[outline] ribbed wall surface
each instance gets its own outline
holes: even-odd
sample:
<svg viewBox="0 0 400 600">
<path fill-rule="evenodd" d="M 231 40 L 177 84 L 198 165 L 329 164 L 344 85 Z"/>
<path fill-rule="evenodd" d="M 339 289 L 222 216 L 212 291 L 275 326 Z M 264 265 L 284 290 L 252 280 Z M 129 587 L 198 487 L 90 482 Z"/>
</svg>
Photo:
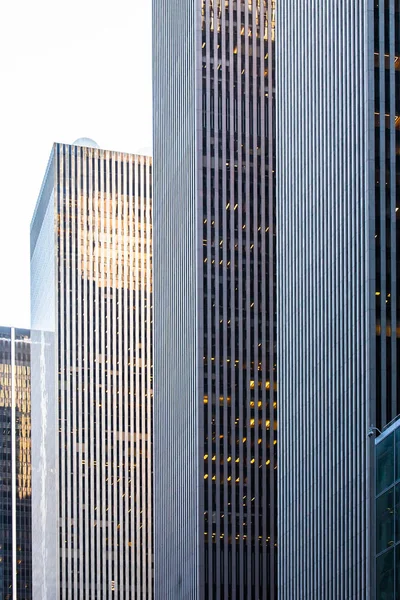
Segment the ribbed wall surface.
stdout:
<svg viewBox="0 0 400 600">
<path fill-rule="evenodd" d="M 277 170 L 278 273 L 279 457 L 279 536 L 279 598 L 287 600 L 295 598 L 324 599 L 370 598 L 369 579 L 371 568 L 369 548 L 369 440 L 366 435 L 370 421 L 369 403 L 374 369 L 371 359 L 374 331 L 370 316 L 375 294 L 373 266 L 373 180 L 369 169 L 373 163 L 370 140 L 373 118 L 371 107 L 373 45 L 370 33 L 373 13 L 367 0 L 338 3 L 334 0 L 294 2 L 280 0 L 277 13 Z"/>
<path fill-rule="evenodd" d="M 152 524 L 151 505 L 152 483 L 151 417 L 152 389 L 152 227 L 151 204 L 151 159 L 92 148 L 55 144 L 54 149 L 54 176 L 56 283 L 56 352 L 58 403 L 56 422 L 47 422 L 43 440 L 53 432 L 58 441 L 56 475 L 58 487 L 57 516 L 52 524 L 59 534 L 56 586 L 59 592 L 43 583 L 48 598 L 76 599 L 81 598 L 152 598 Z M 42 313 L 40 302 L 36 302 L 32 320 Z"/>
<path fill-rule="evenodd" d="M 200 535 L 201 496 L 199 486 L 201 424 L 200 418 L 201 340 L 198 329 L 201 316 L 198 298 L 199 254 L 202 245 L 197 183 L 198 173 L 196 122 L 196 65 L 195 50 L 197 37 L 194 0 L 153 0 L 153 81 L 154 233 L 154 382 L 154 433 L 155 597 L 160 600 L 199 599 Z"/>
<path fill-rule="evenodd" d="M 275 237 L 274 190 L 274 52 L 275 2 L 224 2 L 211 0 L 169 3 L 155 0 L 153 4 L 154 115 L 155 371 L 154 436 L 155 442 L 155 548 L 156 598 L 275 598 L 276 510 L 275 506 L 276 450 Z"/>
</svg>

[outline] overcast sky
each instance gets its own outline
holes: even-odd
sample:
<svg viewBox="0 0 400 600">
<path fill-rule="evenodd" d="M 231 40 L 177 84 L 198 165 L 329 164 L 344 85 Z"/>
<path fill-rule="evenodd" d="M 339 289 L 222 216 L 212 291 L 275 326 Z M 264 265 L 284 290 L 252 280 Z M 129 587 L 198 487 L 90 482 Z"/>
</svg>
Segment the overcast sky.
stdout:
<svg viewBox="0 0 400 600">
<path fill-rule="evenodd" d="M 132 152 L 151 148 L 151 0 L 69 0 L 61 3 L 56 0 L 22 0 L 18 2 L 1 2 L 0 17 L 0 261 L 1 268 L 0 291 L 0 326 L 30 327 L 29 290 L 29 233 L 30 223 L 53 141 L 71 143 L 81 137 L 92 137 L 102 148 Z"/>
</svg>

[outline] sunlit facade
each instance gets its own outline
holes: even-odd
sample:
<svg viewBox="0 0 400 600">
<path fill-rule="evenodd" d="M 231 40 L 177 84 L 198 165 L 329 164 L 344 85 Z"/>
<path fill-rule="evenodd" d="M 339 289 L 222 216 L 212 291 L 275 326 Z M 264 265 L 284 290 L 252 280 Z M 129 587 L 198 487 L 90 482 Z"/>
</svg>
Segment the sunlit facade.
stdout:
<svg viewBox="0 0 400 600">
<path fill-rule="evenodd" d="M 32 563 L 31 506 L 31 359 L 30 331 L 26 330 L 0 326 L 0 597 L 4 600 L 32 600 Z"/>
<path fill-rule="evenodd" d="M 152 269 L 151 158 L 103 150 L 86 139 L 73 145 L 54 144 L 31 226 L 32 394 L 34 421 L 32 441 L 33 463 L 33 526 L 36 548 L 33 565 L 34 598 L 38 600 L 60 598 L 117 599 L 152 598 L 152 529 L 151 506 L 152 484 L 151 417 L 152 387 Z"/>
<path fill-rule="evenodd" d="M 163 0 L 153 0 L 154 179 L 155 391 L 154 413 L 155 533 L 155 596 L 158 600 L 185 598 L 274 598 L 276 562 L 276 392 L 275 196 L 274 81 L 275 1 L 180 0 L 174 3 Z"/>
<path fill-rule="evenodd" d="M 400 17 L 400 2 L 382 0 L 339 3 L 333 0 L 296 2 L 280 0 L 277 15 L 277 167 L 278 279 L 279 451 L 278 517 L 279 597 L 283 600 L 298 598 L 375 598 L 375 463 L 373 439 L 366 435 L 371 424 L 381 429 L 400 413 Z M 383 593 L 376 598 L 394 598 Z"/>
</svg>

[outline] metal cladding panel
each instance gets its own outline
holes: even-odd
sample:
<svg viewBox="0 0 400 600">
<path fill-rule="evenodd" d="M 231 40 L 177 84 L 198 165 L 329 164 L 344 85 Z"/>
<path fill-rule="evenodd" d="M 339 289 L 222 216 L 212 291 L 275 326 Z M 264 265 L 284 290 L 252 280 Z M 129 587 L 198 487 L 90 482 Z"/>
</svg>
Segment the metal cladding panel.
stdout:
<svg viewBox="0 0 400 600">
<path fill-rule="evenodd" d="M 276 512 L 276 407 L 275 192 L 274 85 L 275 1 L 240 2 L 226 1 L 171 2 L 153 1 L 154 152 L 155 364 L 154 437 L 155 453 L 155 593 L 157 598 L 275 598 Z"/>
<path fill-rule="evenodd" d="M 59 553 L 58 504 L 58 482 L 56 465 L 58 453 L 57 442 L 57 428 L 58 422 L 56 401 L 56 372 L 54 332 L 32 330 L 32 371 L 32 488 L 32 534 L 34 542 L 34 549 L 32 557 L 33 600 L 49 600 L 59 597 L 58 560 Z"/>
<path fill-rule="evenodd" d="M 280 0 L 277 14 L 277 173 L 278 287 L 279 440 L 278 529 L 279 565 L 279 599 L 371 598 L 370 488 L 372 484 L 370 465 L 371 449 L 367 431 L 374 414 L 375 356 L 374 188 L 373 113 L 373 3 L 363 0 L 341 3 L 331 0 L 296 3 Z"/>
<path fill-rule="evenodd" d="M 32 320 L 39 327 L 46 325 L 53 334 L 53 348 L 48 347 L 47 332 L 37 332 L 39 354 L 34 377 L 41 379 L 37 388 L 38 451 L 36 465 L 41 496 L 37 514 L 38 523 L 45 521 L 42 549 L 37 559 L 41 579 L 35 598 L 152 598 L 152 459 L 151 436 L 152 384 L 152 254 L 151 158 L 73 145 L 54 144 L 52 173 L 54 192 L 50 197 L 51 213 L 48 224 L 40 197 L 33 221 L 32 276 Z M 54 278 L 47 289 L 39 261 L 54 260 Z M 51 469 L 46 468 L 46 461 L 55 461 Z"/>
<path fill-rule="evenodd" d="M 48 600 L 59 597 L 58 562 L 59 531 L 58 526 L 58 479 L 56 475 L 58 422 L 56 403 L 56 384 L 57 380 L 55 335 L 56 327 L 56 262 L 57 258 L 55 222 L 54 191 L 54 156 L 52 151 L 31 225 L 31 254 L 30 273 L 31 287 L 30 291 L 31 311 L 32 343 L 31 350 L 32 372 L 32 530 L 35 547 L 32 558 L 33 600 Z"/>
<path fill-rule="evenodd" d="M 199 345 L 199 324 L 202 320 L 198 299 L 198 263 L 199 229 L 196 148 L 196 64 L 195 49 L 196 39 L 195 16 L 197 12 L 194 0 L 179 0 L 172 3 L 168 0 L 153 0 L 153 91 L 154 221 L 154 382 L 154 481 L 155 597 L 160 599 L 199 598 L 199 521 L 200 517 L 199 494 L 199 376 L 201 349 Z"/>
</svg>

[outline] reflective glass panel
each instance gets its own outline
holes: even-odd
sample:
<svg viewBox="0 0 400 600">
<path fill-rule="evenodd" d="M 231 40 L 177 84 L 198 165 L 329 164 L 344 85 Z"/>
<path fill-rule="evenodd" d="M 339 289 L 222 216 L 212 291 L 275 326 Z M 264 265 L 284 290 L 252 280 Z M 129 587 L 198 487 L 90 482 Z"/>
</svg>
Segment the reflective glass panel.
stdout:
<svg viewBox="0 0 400 600">
<path fill-rule="evenodd" d="M 390 435 L 377 445 L 376 450 L 376 493 L 379 494 L 392 483 L 394 482 L 394 433 Z"/>
<path fill-rule="evenodd" d="M 396 543 L 400 542 L 400 483 L 396 486 L 395 491 L 395 539 Z"/>
<path fill-rule="evenodd" d="M 398 427 L 395 432 L 395 451 L 396 467 L 396 471 L 395 475 L 396 479 L 400 479 L 400 427 Z"/>
<path fill-rule="evenodd" d="M 400 593 L 400 545 L 397 545 L 395 549 L 395 575 L 396 583 L 397 597 L 399 597 Z"/>
<path fill-rule="evenodd" d="M 376 510 L 376 532 L 377 554 L 394 544 L 394 490 L 393 488 L 377 499 Z"/>
<path fill-rule="evenodd" d="M 395 597 L 394 592 L 394 549 L 391 550 L 378 557 L 376 565 L 376 588 L 377 592 L 376 596 L 377 600 L 394 600 Z"/>
</svg>

